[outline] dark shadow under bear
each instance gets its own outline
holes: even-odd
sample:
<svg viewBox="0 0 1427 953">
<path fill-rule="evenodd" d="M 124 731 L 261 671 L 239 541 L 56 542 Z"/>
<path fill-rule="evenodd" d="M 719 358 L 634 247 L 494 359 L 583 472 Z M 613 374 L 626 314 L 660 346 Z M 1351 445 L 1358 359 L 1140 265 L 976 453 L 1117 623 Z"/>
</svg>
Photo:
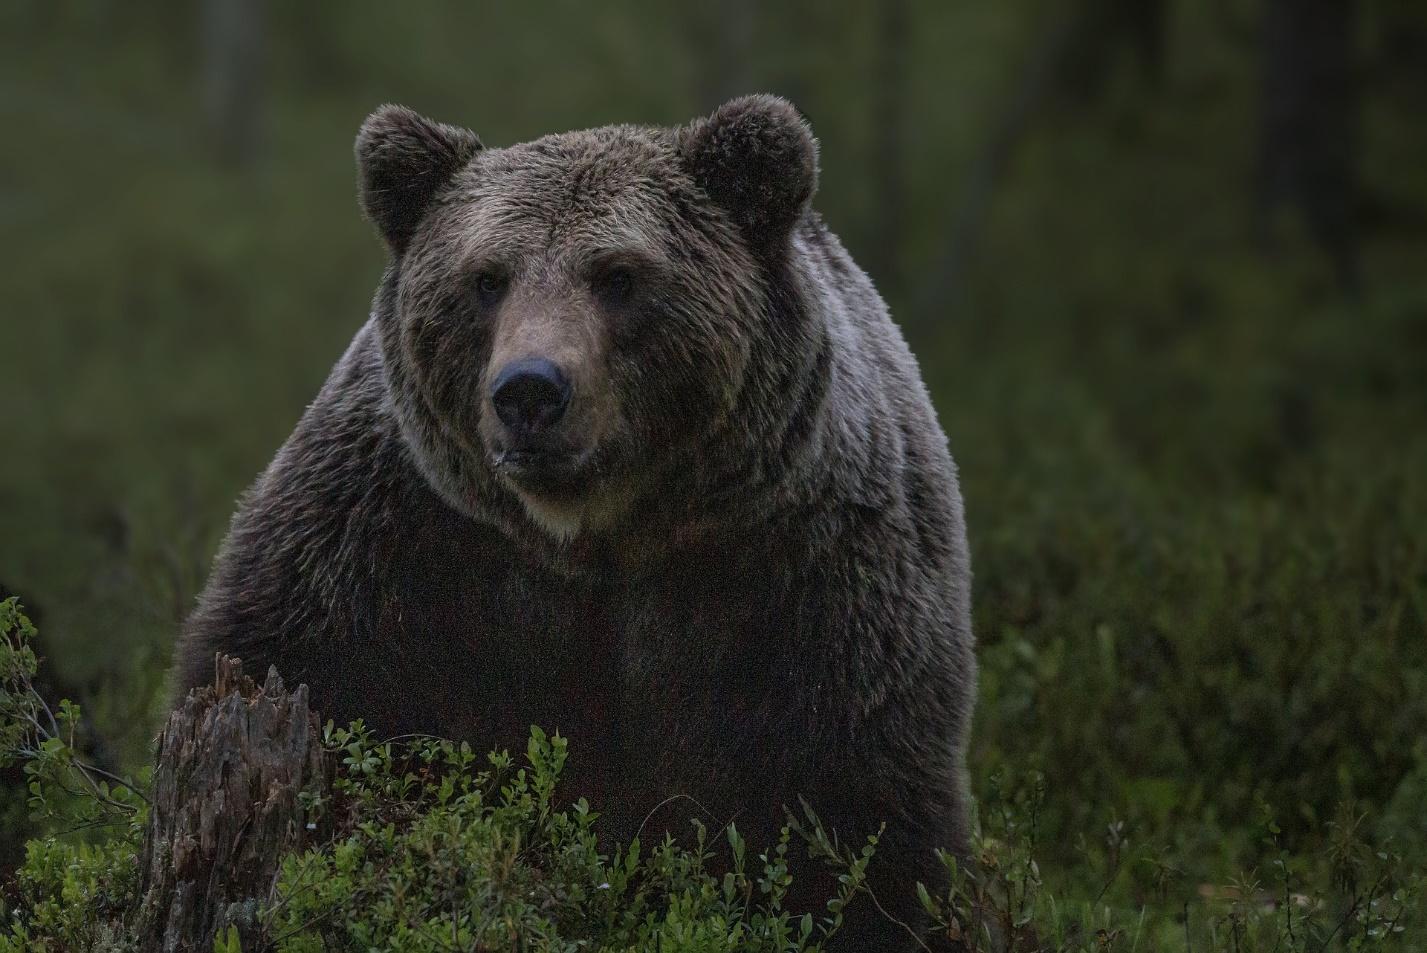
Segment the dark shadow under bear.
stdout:
<svg viewBox="0 0 1427 953">
<path fill-rule="evenodd" d="M 769 843 L 801 796 L 849 843 L 887 824 L 870 883 L 886 910 L 913 925 L 920 922 L 913 882 L 942 880 L 933 848 L 967 849 L 965 748 L 975 691 L 966 543 L 956 473 L 915 363 L 871 283 L 808 206 L 818 177 L 815 139 L 789 103 L 763 95 L 737 100 L 680 129 L 621 126 L 557 135 L 505 149 L 484 149 L 474 134 L 386 106 L 367 120 L 356 143 L 363 205 L 392 252 L 369 318 L 286 444 L 244 498 L 178 651 L 178 690 L 206 681 L 216 650 L 311 685 L 315 707 L 338 722 L 362 716 L 381 735 L 430 731 L 487 748 L 521 746 L 533 722 L 571 738 L 570 788 L 601 808 L 604 835 L 625 840 L 639 828 L 686 833 L 691 814 L 715 826 L 733 819 L 752 843 Z M 850 919 L 843 949 L 901 949 L 910 937 L 863 902 Z M 804 897 L 831 895 L 824 871 L 800 871 Z"/>
</svg>

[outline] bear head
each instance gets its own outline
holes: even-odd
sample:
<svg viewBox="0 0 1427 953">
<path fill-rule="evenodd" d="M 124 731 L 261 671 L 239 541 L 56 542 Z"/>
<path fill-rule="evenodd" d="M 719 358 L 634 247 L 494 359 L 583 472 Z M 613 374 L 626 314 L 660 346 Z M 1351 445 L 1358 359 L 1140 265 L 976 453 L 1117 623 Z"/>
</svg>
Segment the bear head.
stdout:
<svg viewBox="0 0 1427 953">
<path fill-rule="evenodd" d="M 457 509 L 484 519 L 526 520 L 556 542 L 600 532 L 651 511 L 639 501 L 657 495 L 668 512 L 690 509 L 697 493 L 688 472 L 758 441 L 750 432 L 776 393 L 749 400 L 750 387 L 771 387 L 798 319 L 779 315 L 778 300 L 788 299 L 795 233 L 817 185 L 817 149 L 809 127 L 789 102 L 770 96 L 750 96 L 727 103 L 708 117 L 679 128 L 615 126 L 550 136 L 507 148 L 484 148 L 474 132 L 430 121 L 403 107 L 384 106 L 366 120 L 356 142 L 361 202 L 391 253 L 374 309 L 392 405 L 414 457 L 429 482 Z"/>
</svg>

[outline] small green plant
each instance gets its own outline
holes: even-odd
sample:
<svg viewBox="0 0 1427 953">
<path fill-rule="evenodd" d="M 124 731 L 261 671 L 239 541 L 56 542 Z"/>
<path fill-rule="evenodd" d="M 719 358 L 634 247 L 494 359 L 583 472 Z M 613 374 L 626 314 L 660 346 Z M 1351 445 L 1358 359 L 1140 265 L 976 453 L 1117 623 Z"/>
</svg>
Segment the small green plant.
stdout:
<svg viewBox="0 0 1427 953">
<path fill-rule="evenodd" d="M 950 886 L 941 896 L 919 887 L 920 898 L 939 934 L 970 953 L 1091 953 L 1176 950 L 1216 953 L 1325 953 L 1329 951 L 1417 951 L 1427 936 L 1421 910 L 1427 899 L 1427 876 L 1390 849 L 1369 843 L 1362 815 L 1344 805 L 1330 826 L 1333 846 L 1323 856 L 1293 856 L 1281 846 L 1281 830 L 1266 804 L 1259 823 L 1264 846 L 1272 857 L 1270 885 L 1255 870 L 1242 873 L 1225 884 L 1198 884 L 1195 899 L 1172 902 L 1169 895 L 1182 873 L 1165 859 L 1169 851 L 1147 845 L 1136 855 L 1122 821 L 1110 821 L 1099 843 L 1081 842 L 1082 870 L 1061 871 L 1056 883 L 1047 885 L 1036 857 L 1043 848 L 1039 818 L 1047 790 L 1043 776 L 1033 774 L 1026 783 L 1007 788 L 999 776 L 990 780 L 990 795 L 981 805 L 975 867 L 963 867 L 943 852 Z"/>
<path fill-rule="evenodd" d="M 13 597 L 0 601 L 0 768 L 20 761 L 27 779 L 30 810 L 53 826 L 72 831 L 95 827 L 131 824 L 141 819 L 146 800 L 134 782 L 118 776 L 84 759 L 79 739 L 83 732 L 81 708 L 67 699 L 52 707 L 33 686 L 39 662 L 32 645 L 36 631 Z"/>
<path fill-rule="evenodd" d="M 269 931 L 278 949 L 290 953 L 335 949 L 448 950 L 452 949 L 627 950 L 815 951 L 840 928 L 843 910 L 861 891 L 875 841 L 853 856 L 838 850 L 810 816 L 815 856 L 845 869 L 842 886 L 823 914 L 785 909 L 789 855 L 802 824 L 785 826 L 777 845 L 754 854 L 733 825 L 724 830 L 726 869 L 719 870 L 709 832 L 697 824 L 684 844 L 667 836 L 649 849 L 637 839 L 604 854 L 596 838 L 597 815 L 583 799 L 561 809 L 552 801 L 567 754 L 566 741 L 533 727 L 523 767 L 501 752 L 480 760 L 468 746 L 426 738 L 403 747 L 377 742 L 360 724 L 345 730 L 328 726 L 324 740 L 340 757 L 341 771 L 323 808 L 337 831 L 329 841 L 287 859 L 278 886 L 279 901 L 269 911 Z"/>
<path fill-rule="evenodd" d="M 52 708 L 33 686 L 39 662 L 32 645 L 36 632 L 14 597 L 0 601 L 0 767 L 21 763 L 27 781 L 29 809 L 54 833 L 28 842 L 24 862 L 6 891 L 0 892 L 0 952 L 79 950 L 121 950 L 126 947 L 116 923 L 138 898 L 136 854 L 140 842 L 145 802 L 136 786 L 91 764 L 81 755 L 77 741 L 81 731 L 81 709 L 65 700 Z M 105 833 L 104 839 L 76 839 L 76 832 Z"/>
</svg>

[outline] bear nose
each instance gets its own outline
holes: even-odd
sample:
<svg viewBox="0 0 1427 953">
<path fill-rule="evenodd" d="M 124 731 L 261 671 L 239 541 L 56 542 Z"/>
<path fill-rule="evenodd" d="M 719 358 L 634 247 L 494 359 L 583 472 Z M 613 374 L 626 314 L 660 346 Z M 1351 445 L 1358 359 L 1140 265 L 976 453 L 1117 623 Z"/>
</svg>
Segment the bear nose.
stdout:
<svg viewBox="0 0 1427 953">
<path fill-rule="evenodd" d="M 533 435 L 552 426 L 563 416 L 571 396 L 571 384 L 558 366 L 545 358 L 526 358 L 507 364 L 496 377 L 491 388 L 492 403 L 501 422 L 515 434 L 525 436 Z"/>
</svg>

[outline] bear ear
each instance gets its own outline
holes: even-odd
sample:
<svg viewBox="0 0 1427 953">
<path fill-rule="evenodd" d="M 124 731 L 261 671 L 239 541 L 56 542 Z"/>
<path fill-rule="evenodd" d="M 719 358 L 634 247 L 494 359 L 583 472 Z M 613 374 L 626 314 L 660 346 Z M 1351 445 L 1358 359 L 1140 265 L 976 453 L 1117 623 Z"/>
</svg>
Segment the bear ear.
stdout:
<svg viewBox="0 0 1427 953">
<path fill-rule="evenodd" d="M 365 120 L 355 142 L 361 205 L 395 254 L 403 251 L 437 191 L 483 147 L 477 136 L 469 130 L 431 121 L 400 105 L 382 105 Z"/>
<path fill-rule="evenodd" d="M 689 172 L 702 189 L 734 219 L 754 249 L 770 254 L 781 249 L 809 204 L 817 186 L 817 143 L 808 124 L 790 101 L 771 95 L 752 95 L 735 99 L 718 108 L 712 115 L 679 130 L 678 147 Z"/>
</svg>

